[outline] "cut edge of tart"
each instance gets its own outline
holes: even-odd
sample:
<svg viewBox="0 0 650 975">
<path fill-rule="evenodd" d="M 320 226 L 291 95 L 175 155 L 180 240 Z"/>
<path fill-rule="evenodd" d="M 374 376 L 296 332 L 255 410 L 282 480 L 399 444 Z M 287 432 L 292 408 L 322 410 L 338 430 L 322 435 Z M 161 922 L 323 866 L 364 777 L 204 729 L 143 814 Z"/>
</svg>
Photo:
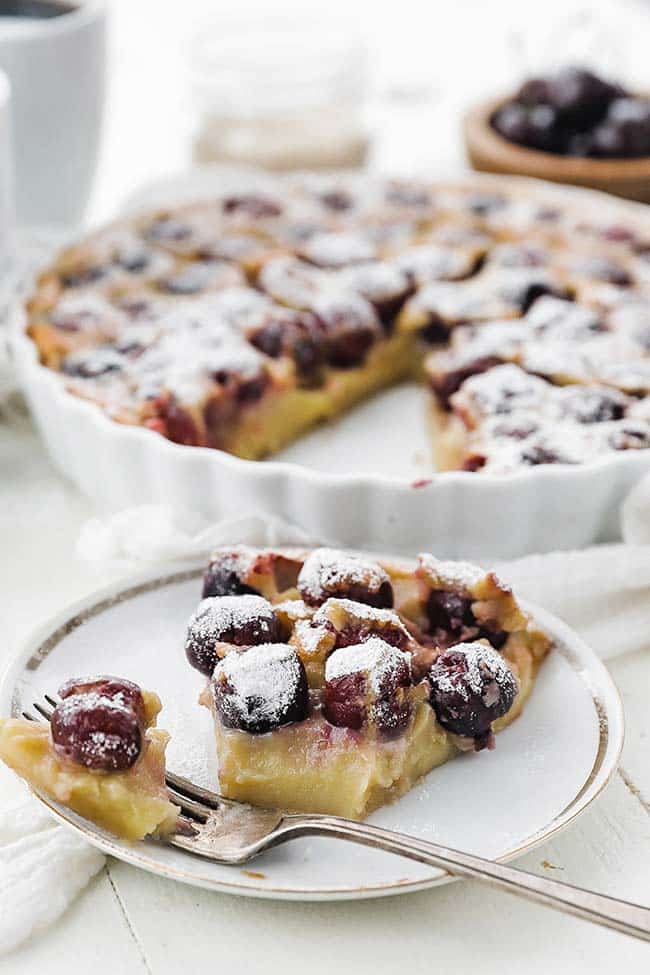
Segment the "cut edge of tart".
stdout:
<svg viewBox="0 0 650 975">
<path fill-rule="evenodd" d="M 150 835 L 162 835 L 174 831 L 179 810 L 169 799 L 165 783 L 165 750 L 170 736 L 154 726 L 161 707 L 158 695 L 142 690 L 142 711 L 137 719 L 141 732 L 135 758 L 127 769 L 89 768 L 89 751 L 85 752 L 83 762 L 56 746 L 50 724 L 18 718 L 0 719 L 0 759 L 36 790 L 110 832 L 129 841 L 139 840 Z M 84 723 L 84 734 L 106 742 L 105 732 Z M 113 759 L 109 758 L 109 764 L 124 764 L 114 760 L 115 750 L 109 745 L 108 751 L 113 753 Z"/>
<path fill-rule="evenodd" d="M 324 549 L 310 551 L 253 549 L 244 546 L 218 549 L 211 557 L 204 583 L 213 616 L 204 647 L 192 665 L 209 678 L 199 701 L 212 712 L 221 792 L 230 799 L 298 811 L 332 814 L 359 819 L 409 791 L 422 777 L 460 752 L 493 748 L 495 735 L 520 715 L 551 643 L 495 574 L 465 563 L 440 561 L 425 553 L 411 569 L 389 560 Z M 258 640 L 244 601 L 253 594 L 263 595 Z M 281 642 L 268 643 L 268 613 L 274 614 Z M 233 625 L 233 600 L 242 599 L 241 626 Z M 292 566 L 283 576 L 284 588 L 277 586 L 277 565 Z M 194 645 L 200 635 L 192 622 L 189 631 Z M 209 675 L 205 660 L 215 667 Z"/>
</svg>

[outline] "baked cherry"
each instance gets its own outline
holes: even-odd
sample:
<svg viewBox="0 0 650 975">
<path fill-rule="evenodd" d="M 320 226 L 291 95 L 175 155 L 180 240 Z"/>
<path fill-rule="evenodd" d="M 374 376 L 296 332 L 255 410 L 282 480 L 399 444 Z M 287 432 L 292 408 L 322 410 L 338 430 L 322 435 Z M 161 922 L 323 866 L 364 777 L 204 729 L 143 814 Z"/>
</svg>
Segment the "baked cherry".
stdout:
<svg viewBox="0 0 650 975">
<path fill-rule="evenodd" d="M 629 424 L 614 432 L 609 439 L 609 443 L 612 449 L 617 450 L 644 449 L 650 447 L 650 428 L 646 425 L 636 425 Z"/>
<path fill-rule="evenodd" d="M 135 711 L 143 722 L 144 720 L 144 702 L 141 688 L 136 684 L 126 679 L 103 675 L 89 677 L 68 679 L 58 690 L 58 695 L 62 700 L 77 694 L 95 692 Z"/>
<path fill-rule="evenodd" d="M 211 684 L 214 705 L 225 727 L 257 734 L 268 732 L 288 723 L 304 720 L 309 713 L 309 697 L 306 673 L 297 652 L 289 645 L 268 643 L 254 647 L 244 652 L 232 652 L 217 664 Z"/>
<path fill-rule="evenodd" d="M 342 286 L 359 294 L 373 305 L 382 323 L 387 330 L 391 329 L 396 315 L 412 290 L 412 282 L 408 275 L 396 265 L 380 261 L 370 261 L 365 263 L 357 264 L 339 273 Z"/>
<path fill-rule="evenodd" d="M 279 216 L 282 212 L 282 208 L 279 203 L 269 197 L 259 194 L 243 194 L 243 195 L 227 197 L 223 202 L 223 211 L 228 214 L 243 214 L 255 219 Z"/>
<path fill-rule="evenodd" d="M 430 701 L 440 726 L 460 736 L 474 738 L 477 751 L 492 744 L 491 724 L 510 710 L 518 690 L 518 681 L 500 653 L 483 643 L 474 642 L 459 644 L 441 653 L 435 661 L 429 673 Z"/>
<path fill-rule="evenodd" d="M 325 548 L 315 549 L 307 558 L 298 576 L 297 587 L 302 598 L 309 605 L 320 605 L 331 597 L 344 598 L 378 608 L 390 608 L 393 604 L 393 591 L 389 576 L 383 568 L 376 562 L 351 556 L 341 551 Z"/>
<path fill-rule="evenodd" d="M 363 643 L 344 647 L 333 652 L 326 661 L 323 707 L 326 718 L 332 724 L 357 730 L 367 723 L 374 725 L 384 732 L 393 733 L 400 731 L 408 722 L 412 710 L 408 690 L 411 685 L 410 655 L 392 646 L 378 637 L 373 637 Z"/>
<path fill-rule="evenodd" d="M 325 345 L 323 328 L 316 316 L 308 312 L 301 313 L 278 309 L 264 315 L 261 322 L 251 327 L 247 333 L 248 340 L 257 348 L 272 358 L 277 358 L 283 355 L 289 356 L 293 359 L 298 373 L 303 380 L 313 380 L 325 361 Z"/>
<path fill-rule="evenodd" d="M 622 419 L 625 414 L 627 403 L 626 397 L 614 389 L 599 389 L 576 386 L 562 391 L 564 395 L 562 401 L 562 416 L 584 424 L 598 423 Z"/>
<path fill-rule="evenodd" d="M 204 572 L 202 597 L 249 594 L 259 595 L 259 591 L 246 583 L 245 577 L 251 566 L 252 557 L 248 551 L 235 549 L 219 551 L 213 556 Z"/>
<path fill-rule="evenodd" d="M 478 622 L 472 609 L 473 598 L 450 590 L 431 590 L 427 600 L 426 609 L 429 631 L 438 645 L 445 647 L 470 639 L 485 638 L 497 649 L 503 646 L 507 638 L 507 633 L 500 630 L 492 630 Z M 476 469 L 484 466 L 484 462 L 477 464 Z"/>
<path fill-rule="evenodd" d="M 160 433 L 173 442 L 193 446 L 201 445 L 201 435 L 195 419 L 189 411 L 179 403 L 173 395 L 165 394 L 152 398 L 151 407 L 154 415 L 145 421 L 144 425 Z"/>
<path fill-rule="evenodd" d="M 94 284 L 109 273 L 109 268 L 104 265 L 94 265 L 96 266 L 82 267 L 61 274 L 61 280 L 63 285 L 68 288 L 74 288 Z"/>
<path fill-rule="evenodd" d="M 275 642 L 281 638 L 280 624 L 270 603 L 261 596 L 249 594 L 209 597 L 202 600 L 189 622 L 185 643 L 185 652 L 188 660 L 195 669 L 208 676 L 212 674 L 218 658 L 217 644 L 224 643 L 242 647 Z"/>
<path fill-rule="evenodd" d="M 395 611 L 385 608 L 379 609 L 373 606 L 343 598 L 330 598 L 317 610 L 310 621 L 313 626 L 323 628 L 333 633 L 335 638 L 334 649 L 362 643 L 373 637 L 379 637 L 388 644 L 406 651 L 412 643 L 411 634 Z"/>
<path fill-rule="evenodd" d="M 71 680 L 61 687 L 62 700 L 54 710 L 51 721 L 51 731 L 54 750 L 61 757 L 94 770 L 114 772 L 125 771 L 134 765 L 141 752 L 144 734 L 144 704 L 140 690 L 130 682 L 108 677 Z"/>
<path fill-rule="evenodd" d="M 334 189 L 320 194 L 320 199 L 323 205 L 328 209 L 337 212 L 341 212 L 349 209 L 352 205 L 352 198 L 348 193 L 340 189 Z"/>
<path fill-rule="evenodd" d="M 130 273 L 140 273 L 146 270 L 149 266 L 151 262 L 151 253 L 142 247 L 133 247 L 121 253 L 117 260 L 117 264 L 124 270 Z"/>
<path fill-rule="evenodd" d="M 124 361 L 117 349 L 112 346 L 99 347 L 69 356 L 62 362 L 61 371 L 66 375 L 73 377 L 85 379 L 94 379 L 108 374 L 117 372 L 122 369 Z"/>
<path fill-rule="evenodd" d="M 328 364 L 338 368 L 351 368 L 361 365 L 373 344 L 382 336 L 382 328 L 378 318 L 371 304 L 359 295 L 351 294 L 333 294 L 323 293 L 314 301 L 313 310 L 322 326 L 324 334 L 325 353 Z"/>
<path fill-rule="evenodd" d="M 522 463 L 531 466 L 554 464 L 572 463 L 572 461 L 562 455 L 559 451 L 541 444 L 534 444 L 522 451 L 521 458 Z"/>
<path fill-rule="evenodd" d="M 438 400 L 445 409 L 449 409 L 449 401 L 452 395 L 459 390 L 465 380 L 472 376 L 484 373 L 502 363 L 500 359 L 495 356 L 486 355 L 478 357 L 470 362 L 456 368 L 442 371 L 437 375 L 432 375 L 430 381 L 431 387 L 435 393 Z"/>
<path fill-rule="evenodd" d="M 144 231 L 144 236 L 151 241 L 161 243 L 177 242 L 185 240 L 190 237 L 192 233 L 192 229 L 190 225 L 180 220 L 168 215 L 163 215 L 152 222 Z"/>
</svg>

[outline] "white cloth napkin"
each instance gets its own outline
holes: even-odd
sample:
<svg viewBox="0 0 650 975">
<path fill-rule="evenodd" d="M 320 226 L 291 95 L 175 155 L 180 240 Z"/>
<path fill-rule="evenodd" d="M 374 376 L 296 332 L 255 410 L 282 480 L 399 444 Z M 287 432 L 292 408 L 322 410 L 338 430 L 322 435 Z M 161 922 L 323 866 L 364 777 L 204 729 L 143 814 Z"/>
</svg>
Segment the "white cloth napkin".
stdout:
<svg viewBox="0 0 650 975">
<path fill-rule="evenodd" d="M 631 492 L 622 511 L 624 543 L 574 551 L 530 556 L 495 566 L 504 580 L 512 584 L 518 594 L 541 605 L 567 620 L 604 659 L 650 646 L 650 475 Z M 103 864 L 103 856 L 40 810 L 17 781 L 3 790 L 0 802 L 0 953 L 11 949 L 35 931 L 56 920 Z M 77 544 L 77 555 L 90 564 L 119 566 L 127 571 L 150 564 L 205 557 L 218 544 L 246 543 L 255 545 L 310 544 L 328 541 L 308 537 L 303 531 L 278 519 L 249 515 L 209 525 L 194 516 L 157 505 L 146 505 L 85 523 Z"/>
</svg>

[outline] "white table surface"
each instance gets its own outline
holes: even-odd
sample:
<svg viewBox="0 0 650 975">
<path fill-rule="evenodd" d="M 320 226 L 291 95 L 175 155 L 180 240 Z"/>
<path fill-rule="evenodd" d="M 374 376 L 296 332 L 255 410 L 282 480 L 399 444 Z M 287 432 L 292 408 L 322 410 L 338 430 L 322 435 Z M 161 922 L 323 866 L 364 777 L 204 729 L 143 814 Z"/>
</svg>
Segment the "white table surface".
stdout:
<svg viewBox="0 0 650 975">
<path fill-rule="evenodd" d="M 59 972 L 191 973 L 203 970 L 263 972 L 267 975 L 392 973 L 398 970 L 517 975 L 541 973 L 641 973 L 650 970 L 649 946 L 466 882 L 400 897 L 341 904 L 303 904 L 246 900 L 185 887 L 111 860 L 59 923 L 0 960 L 0 970 L 15 975 L 54 975 Z M 0 601 L 2 620 L 0 667 L 31 627 L 66 603 L 111 580 L 111 572 L 96 573 L 74 557 L 74 541 L 84 520 L 94 513 L 92 505 L 54 473 L 27 418 L 0 416 Z M 111 63 L 119 68 L 112 83 L 104 148 L 90 217 L 103 220 L 141 180 L 176 172 L 188 161 L 192 122 L 180 78 L 182 36 L 174 16 L 181 5 L 155 0 L 116 0 Z M 650 721 L 649 715 L 650 656 L 639 652 L 614 661 L 610 667 L 624 698 L 628 729 L 622 765 L 604 796 L 570 830 L 520 860 L 522 867 L 650 904 Z M 413 156 L 405 137 L 419 135 L 419 162 L 449 162 L 460 156 L 458 142 L 435 131 L 423 142 L 423 121 L 427 107 L 402 112 L 378 142 L 376 161 L 386 167 L 408 169 Z M 499 66 L 486 65 L 482 40 L 489 20 L 479 3 L 454 4 L 482 18 L 468 34 L 466 21 L 456 16 L 457 29 L 467 37 L 468 59 L 500 83 Z M 423 5 L 404 0 L 386 23 L 404 42 L 406 29 Z M 445 50 L 430 21 L 427 43 L 418 30 L 420 56 L 429 46 L 433 73 Z M 428 14 L 452 18 L 448 4 L 430 4 Z M 183 10 L 208 9 L 208 0 L 185 0 Z M 411 74 L 415 85 L 424 77 L 421 56 Z M 391 47 L 383 33 L 385 61 L 389 66 Z M 0 791 L 10 773 L 0 767 Z M 376 7 L 360 2 L 360 13 Z"/>
</svg>

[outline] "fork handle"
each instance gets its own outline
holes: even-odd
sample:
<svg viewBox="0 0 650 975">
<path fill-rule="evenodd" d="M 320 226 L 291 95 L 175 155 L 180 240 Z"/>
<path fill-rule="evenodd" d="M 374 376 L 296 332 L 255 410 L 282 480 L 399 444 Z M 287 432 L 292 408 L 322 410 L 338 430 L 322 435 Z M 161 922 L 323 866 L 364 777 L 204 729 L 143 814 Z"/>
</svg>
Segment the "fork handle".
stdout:
<svg viewBox="0 0 650 975">
<path fill-rule="evenodd" d="M 280 841 L 302 835 L 326 835 L 368 846 L 441 868 L 453 875 L 474 878 L 497 888 L 646 941 L 650 941 L 650 908 L 573 886 L 563 882 L 529 873 L 520 869 L 364 823 L 327 816 L 294 815 L 285 817 L 279 828 Z"/>
</svg>

